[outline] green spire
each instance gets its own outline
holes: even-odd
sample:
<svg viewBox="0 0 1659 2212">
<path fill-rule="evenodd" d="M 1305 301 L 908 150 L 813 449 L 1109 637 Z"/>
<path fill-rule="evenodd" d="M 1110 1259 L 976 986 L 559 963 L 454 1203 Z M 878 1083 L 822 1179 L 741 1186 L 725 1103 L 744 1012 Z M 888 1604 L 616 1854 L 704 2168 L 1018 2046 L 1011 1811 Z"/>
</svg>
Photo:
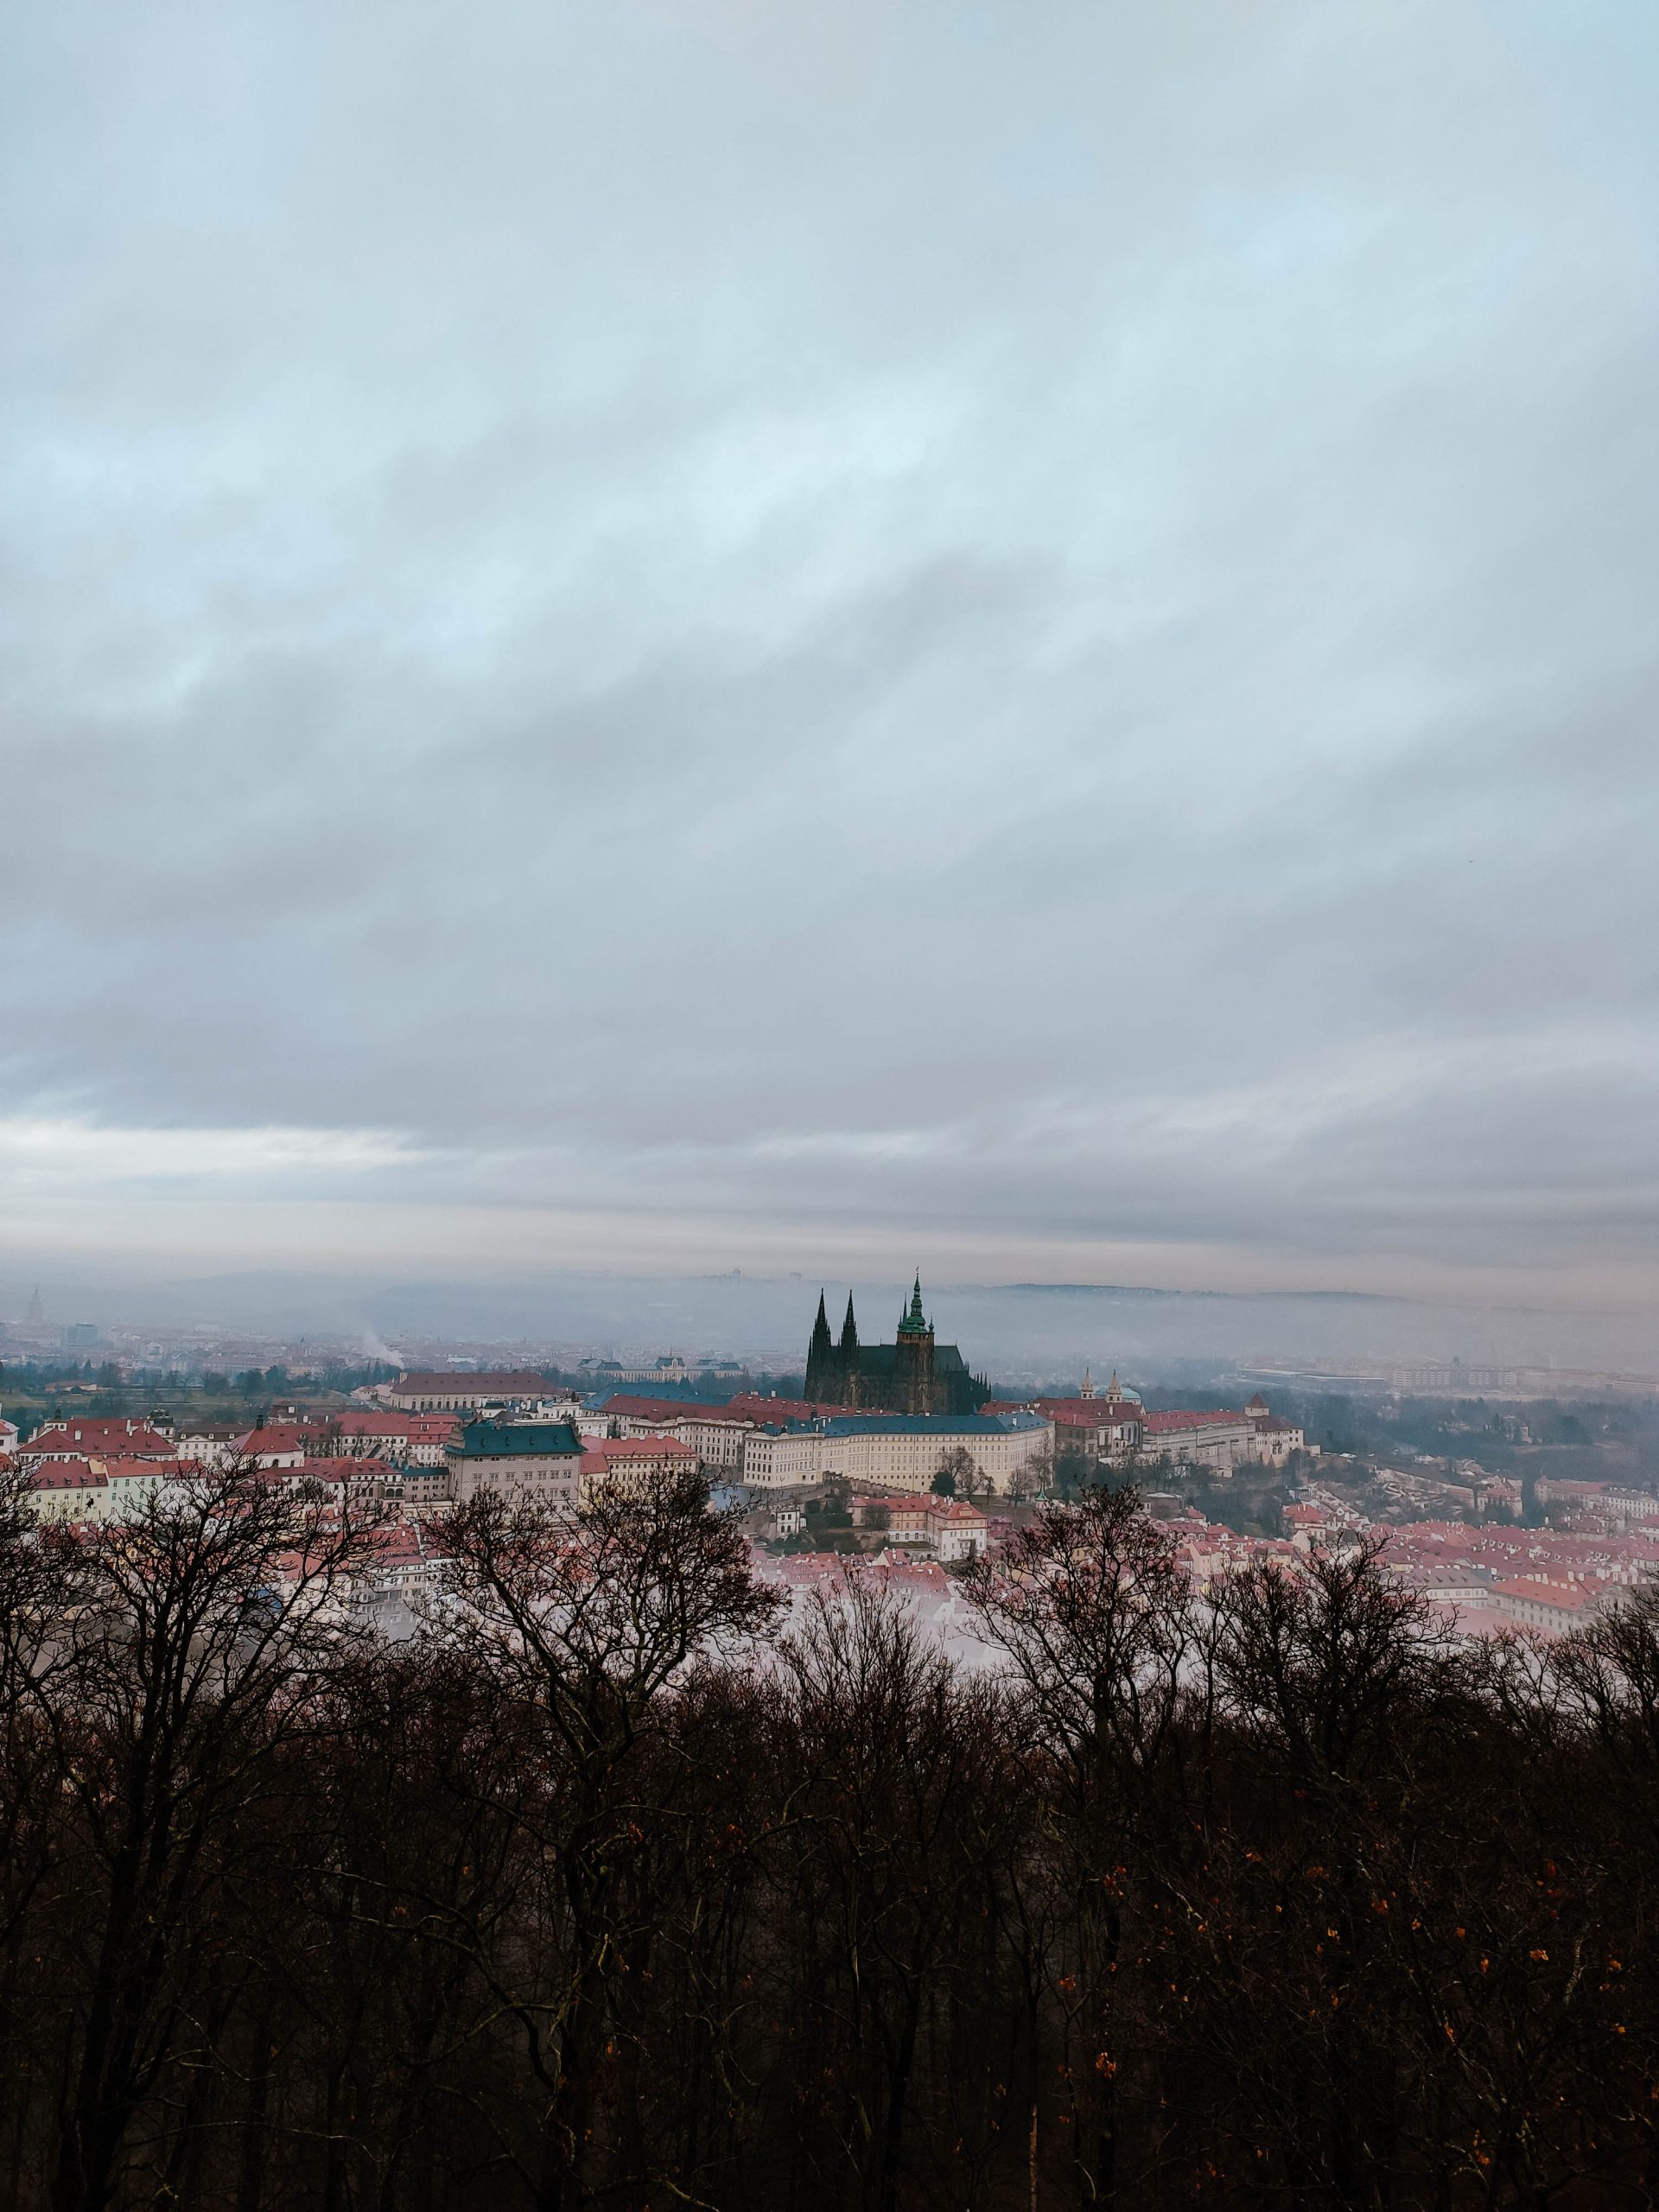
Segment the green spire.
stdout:
<svg viewBox="0 0 1659 2212">
<path fill-rule="evenodd" d="M 899 1324 L 899 1333 L 905 1336 L 926 1334 L 928 1325 L 924 1315 L 922 1299 L 918 1270 L 908 1311 Z"/>
</svg>

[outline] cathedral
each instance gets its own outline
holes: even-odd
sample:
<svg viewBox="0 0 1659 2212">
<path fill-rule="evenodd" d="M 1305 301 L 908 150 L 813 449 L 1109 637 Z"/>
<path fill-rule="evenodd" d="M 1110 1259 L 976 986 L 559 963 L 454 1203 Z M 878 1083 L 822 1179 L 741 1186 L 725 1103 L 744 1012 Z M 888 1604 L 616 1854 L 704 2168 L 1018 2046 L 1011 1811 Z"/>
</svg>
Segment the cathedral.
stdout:
<svg viewBox="0 0 1659 2212">
<path fill-rule="evenodd" d="M 804 1394 L 808 1401 L 860 1410 L 914 1415 L 973 1414 L 991 1393 L 985 1378 L 970 1374 L 956 1344 L 937 1344 L 931 1322 L 925 1317 L 918 1274 L 907 1310 L 901 1313 L 893 1344 L 863 1344 L 860 1343 L 850 1294 L 838 1344 L 831 1336 L 823 1292 L 807 1355 Z"/>
</svg>

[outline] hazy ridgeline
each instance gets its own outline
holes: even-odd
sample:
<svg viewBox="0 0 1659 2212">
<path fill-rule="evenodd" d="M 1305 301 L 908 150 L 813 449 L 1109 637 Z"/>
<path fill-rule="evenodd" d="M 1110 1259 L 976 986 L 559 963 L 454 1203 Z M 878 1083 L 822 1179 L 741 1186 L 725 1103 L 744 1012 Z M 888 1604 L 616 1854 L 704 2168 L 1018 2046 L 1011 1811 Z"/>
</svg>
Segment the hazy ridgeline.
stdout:
<svg viewBox="0 0 1659 2212">
<path fill-rule="evenodd" d="M 283 1490 L 226 1478 L 122 1531 L 35 1539 L 13 1497 L 3 1537 L 3 2006 L 0 2015 L 0 2201 L 22 2207 L 374 2208 L 788 2207 L 1599 2206 L 1652 2202 L 1659 2171 L 1659 1613 L 1638 1607 L 1547 1658 L 1522 1645 L 1454 1657 L 1363 1559 L 1238 1582 L 1216 1610 L 1195 1608 L 1155 1529 L 1120 1494 L 1059 1510 L 970 1585 L 1007 1674 L 964 1674 L 905 1615 L 858 1582 L 783 1629 L 740 1541 L 688 1483 L 592 1510 L 579 1554 L 543 1522 L 486 1500 L 455 1516 L 459 1575 L 471 1602 L 431 1636 L 387 1646 L 337 1602 L 364 1538 Z"/>
</svg>

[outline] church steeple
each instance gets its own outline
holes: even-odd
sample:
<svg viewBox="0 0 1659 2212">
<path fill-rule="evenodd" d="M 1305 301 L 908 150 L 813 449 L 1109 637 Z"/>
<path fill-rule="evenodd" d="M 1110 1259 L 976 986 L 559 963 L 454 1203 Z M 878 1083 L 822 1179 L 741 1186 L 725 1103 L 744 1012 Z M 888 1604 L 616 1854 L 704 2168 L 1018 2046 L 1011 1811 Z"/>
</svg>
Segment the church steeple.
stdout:
<svg viewBox="0 0 1659 2212">
<path fill-rule="evenodd" d="M 908 1309 L 899 1323 L 899 1336 L 917 1336 L 927 1333 L 928 1325 L 924 1315 L 922 1297 L 918 1270 Z"/>
<path fill-rule="evenodd" d="M 834 1367 L 835 1355 L 823 1293 L 821 1289 L 818 1308 L 810 1342 L 806 1364 L 805 1389 L 810 1400 L 826 1384 Z"/>
<path fill-rule="evenodd" d="M 839 1349 L 844 1361 L 849 1354 L 856 1356 L 859 1342 L 852 1295 L 849 1292 L 844 1319 L 839 1341 Z"/>
</svg>

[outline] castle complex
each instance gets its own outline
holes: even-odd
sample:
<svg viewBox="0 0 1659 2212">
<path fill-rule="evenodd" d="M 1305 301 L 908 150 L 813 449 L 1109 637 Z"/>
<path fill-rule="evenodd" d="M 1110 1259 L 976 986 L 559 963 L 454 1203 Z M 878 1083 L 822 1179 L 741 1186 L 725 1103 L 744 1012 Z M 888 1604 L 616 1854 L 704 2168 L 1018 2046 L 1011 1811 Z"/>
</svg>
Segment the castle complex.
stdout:
<svg viewBox="0 0 1659 2212">
<path fill-rule="evenodd" d="M 893 1344 L 862 1344 L 860 1341 L 850 1294 L 838 1343 L 832 1338 L 823 1292 L 807 1354 L 804 1396 L 814 1403 L 912 1415 L 973 1414 L 990 1394 L 985 1378 L 971 1375 L 957 1345 L 937 1344 L 931 1321 L 925 1316 L 918 1274 L 907 1310 L 902 1312 Z"/>
</svg>

